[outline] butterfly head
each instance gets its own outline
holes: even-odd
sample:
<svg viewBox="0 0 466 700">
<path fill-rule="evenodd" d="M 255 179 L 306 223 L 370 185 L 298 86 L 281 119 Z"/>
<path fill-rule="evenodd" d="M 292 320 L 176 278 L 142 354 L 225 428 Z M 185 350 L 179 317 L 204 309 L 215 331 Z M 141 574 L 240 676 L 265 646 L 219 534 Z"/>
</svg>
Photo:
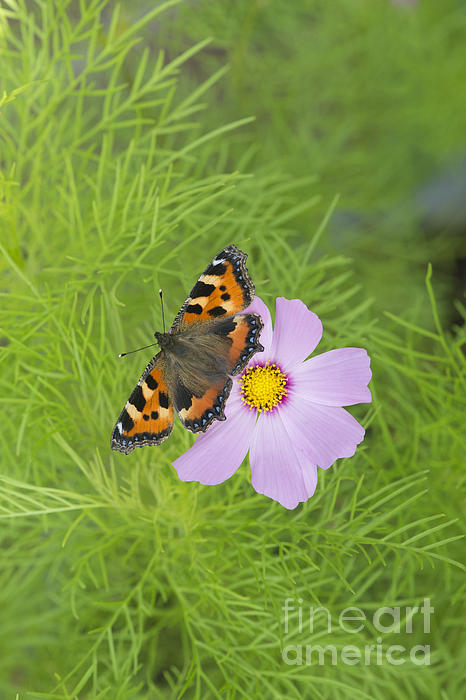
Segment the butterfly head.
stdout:
<svg viewBox="0 0 466 700">
<path fill-rule="evenodd" d="M 168 350 L 172 349 L 174 344 L 175 340 L 174 336 L 169 332 L 165 333 L 155 332 L 154 335 L 159 346 L 163 350 Z"/>
</svg>

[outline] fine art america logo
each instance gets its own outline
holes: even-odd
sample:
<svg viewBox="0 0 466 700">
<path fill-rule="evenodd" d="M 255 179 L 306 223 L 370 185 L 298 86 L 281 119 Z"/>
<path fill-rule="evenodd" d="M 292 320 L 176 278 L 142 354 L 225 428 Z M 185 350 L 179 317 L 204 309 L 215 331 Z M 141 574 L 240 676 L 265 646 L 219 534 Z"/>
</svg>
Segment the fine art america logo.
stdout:
<svg viewBox="0 0 466 700">
<path fill-rule="evenodd" d="M 329 610 L 323 606 L 303 608 L 302 599 L 287 598 L 282 609 L 284 616 L 283 622 L 285 635 L 304 635 L 322 642 L 322 636 L 331 635 L 332 643 L 287 644 L 282 650 L 282 660 L 289 665 L 318 665 L 343 663 L 347 665 L 381 665 L 385 663 L 393 665 L 402 665 L 407 661 L 417 665 L 430 665 L 430 645 L 417 644 L 409 647 L 399 644 L 384 644 L 383 635 L 388 634 L 422 632 L 430 634 L 431 615 L 435 610 L 430 604 L 430 598 L 424 598 L 423 606 L 389 607 L 380 607 L 370 614 L 366 614 L 361 608 L 352 606 L 342 609 L 338 616 L 332 616 Z M 348 639 L 346 634 L 356 634 L 371 626 L 376 630 L 375 643 L 359 645 L 338 643 L 338 637 Z"/>
</svg>

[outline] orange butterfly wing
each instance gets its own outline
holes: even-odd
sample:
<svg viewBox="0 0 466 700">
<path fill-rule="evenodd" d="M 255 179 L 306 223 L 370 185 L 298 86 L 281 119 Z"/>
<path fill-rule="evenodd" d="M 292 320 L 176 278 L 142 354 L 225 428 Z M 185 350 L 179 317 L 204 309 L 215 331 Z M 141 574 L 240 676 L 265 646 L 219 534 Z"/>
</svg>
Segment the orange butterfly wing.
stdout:
<svg viewBox="0 0 466 700">
<path fill-rule="evenodd" d="M 160 352 L 150 362 L 128 400 L 112 432 L 111 445 L 112 449 L 128 454 L 136 447 L 146 445 L 160 445 L 170 434 L 173 427 L 173 407 L 168 388 L 163 376 L 163 361 Z"/>
<path fill-rule="evenodd" d="M 176 331 L 190 324 L 202 321 L 209 321 L 233 315 L 246 308 L 253 300 L 255 291 L 254 286 L 249 276 L 245 263 L 248 256 L 233 245 L 225 248 L 217 255 L 199 278 L 174 321 L 171 331 Z"/>
<path fill-rule="evenodd" d="M 211 384 L 202 396 L 195 396 L 178 381 L 175 391 L 175 406 L 181 421 L 185 428 L 195 433 L 200 432 L 205 432 L 214 419 L 222 421 L 226 419 L 224 412 L 224 405 L 230 393 L 232 385 L 232 380 L 228 377 L 224 377 Z M 179 401 L 182 394 L 183 400 Z"/>
<path fill-rule="evenodd" d="M 259 336 L 263 326 L 262 318 L 256 314 L 239 314 L 234 316 L 232 320 L 236 325 L 227 336 L 231 341 L 231 345 L 228 356 L 229 372 L 232 375 L 237 375 L 245 366 L 253 354 L 264 351 L 263 347 L 259 342 Z"/>
</svg>

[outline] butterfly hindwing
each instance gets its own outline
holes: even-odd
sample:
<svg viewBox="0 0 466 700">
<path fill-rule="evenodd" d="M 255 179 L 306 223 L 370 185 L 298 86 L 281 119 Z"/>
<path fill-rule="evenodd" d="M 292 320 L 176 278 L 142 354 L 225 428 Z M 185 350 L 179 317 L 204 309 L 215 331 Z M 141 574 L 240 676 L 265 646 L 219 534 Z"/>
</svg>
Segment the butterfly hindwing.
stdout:
<svg viewBox="0 0 466 700">
<path fill-rule="evenodd" d="M 200 396 L 196 396 L 183 385 L 180 379 L 177 379 L 174 394 L 174 403 L 180 419 L 185 428 L 195 433 L 200 432 L 205 432 L 211 423 L 216 419 L 221 421 L 225 420 L 224 410 L 224 406 L 231 390 L 232 382 L 229 377 L 223 377 L 212 383 L 206 391 Z"/>
<path fill-rule="evenodd" d="M 170 434 L 173 427 L 173 407 L 168 387 L 164 378 L 163 365 L 163 356 L 160 352 L 148 365 L 127 402 L 116 424 L 112 433 L 111 445 L 112 449 L 128 454 L 137 446 L 150 445 L 160 445 Z"/>
<path fill-rule="evenodd" d="M 226 365 L 228 374 L 233 375 L 237 375 L 247 363 L 253 354 L 265 350 L 258 340 L 263 326 L 262 320 L 258 314 L 250 314 L 236 314 L 235 316 L 216 322 L 212 327 L 210 332 L 223 337 L 227 342 L 227 346 L 228 354 L 226 360 Z"/>
<path fill-rule="evenodd" d="M 201 321 L 207 321 L 232 315 L 246 308 L 252 301 L 254 297 L 254 286 L 249 276 L 245 263 L 247 256 L 234 245 L 230 245 L 223 249 L 212 261 L 199 278 L 175 319 L 172 330 Z"/>
</svg>

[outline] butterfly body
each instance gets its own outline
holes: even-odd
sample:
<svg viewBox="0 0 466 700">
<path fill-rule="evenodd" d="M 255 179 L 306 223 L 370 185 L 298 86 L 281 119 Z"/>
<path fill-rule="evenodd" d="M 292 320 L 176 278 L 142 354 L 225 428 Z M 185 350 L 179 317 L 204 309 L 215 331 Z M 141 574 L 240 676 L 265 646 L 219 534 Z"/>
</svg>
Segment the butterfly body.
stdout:
<svg viewBox="0 0 466 700">
<path fill-rule="evenodd" d="M 161 350 L 150 361 L 125 406 L 112 433 L 111 448 L 127 454 L 137 446 L 161 444 L 172 432 L 174 410 L 186 428 L 193 432 L 204 432 L 214 420 L 225 420 L 224 407 L 232 386 L 230 375 L 238 374 L 254 353 L 264 349 L 258 340 L 263 323 L 259 315 L 239 313 L 249 305 L 254 297 L 254 288 L 244 263 L 247 256 L 232 244 L 221 251 L 204 271 L 177 315 L 169 333 L 154 333 Z"/>
</svg>

